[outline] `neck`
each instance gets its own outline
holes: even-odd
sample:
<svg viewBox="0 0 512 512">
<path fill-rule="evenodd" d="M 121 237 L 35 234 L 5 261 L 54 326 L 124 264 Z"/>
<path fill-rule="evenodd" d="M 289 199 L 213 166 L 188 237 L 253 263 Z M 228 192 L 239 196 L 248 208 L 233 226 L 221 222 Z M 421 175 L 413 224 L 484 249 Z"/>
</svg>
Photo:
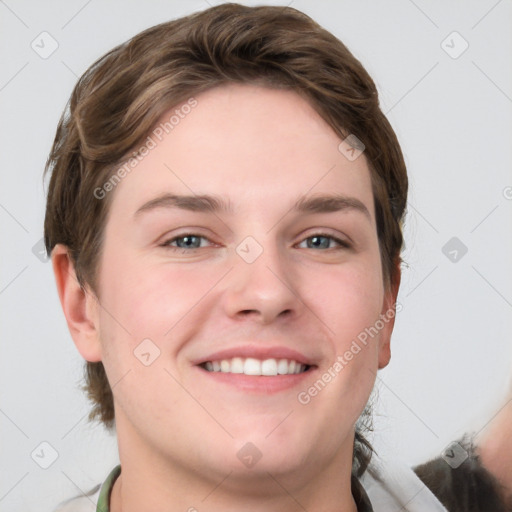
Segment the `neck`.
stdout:
<svg viewBox="0 0 512 512">
<path fill-rule="evenodd" d="M 235 467 L 221 471 L 213 470 L 209 473 L 199 465 L 188 467 L 178 461 L 170 460 L 156 450 L 151 450 L 138 439 L 130 435 L 129 444 L 118 424 L 119 451 L 122 471 L 115 483 L 110 497 L 110 512 L 133 512 L 143 510 L 203 512 L 239 512 L 241 506 L 253 512 L 295 512 L 299 509 L 320 512 L 337 510 L 345 512 L 357 512 L 351 489 L 352 446 L 354 439 L 347 439 L 347 447 L 329 461 L 321 463 L 312 460 L 303 467 L 284 472 L 265 467 L 256 472 L 256 467 L 249 471 Z"/>
</svg>

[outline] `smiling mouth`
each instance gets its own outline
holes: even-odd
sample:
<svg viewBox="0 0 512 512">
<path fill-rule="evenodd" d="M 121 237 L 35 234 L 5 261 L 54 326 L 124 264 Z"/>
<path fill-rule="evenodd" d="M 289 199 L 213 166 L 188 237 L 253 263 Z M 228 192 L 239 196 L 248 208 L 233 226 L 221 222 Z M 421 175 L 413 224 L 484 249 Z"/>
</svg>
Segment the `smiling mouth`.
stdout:
<svg viewBox="0 0 512 512">
<path fill-rule="evenodd" d="M 213 372 L 237 374 L 243 374 L 251 376 L 267 376 L 292 375 L 304 373 L 312 368 L 310 365 L 302 364 L 292 359 L 276 359 L 272 358 L 261 360 L 254 358 L 250 358 L 234 357 L 234 358 L 212 361 L 208 361 L 201 364 L 199 366 L 209 372 Z"/>
</svg>

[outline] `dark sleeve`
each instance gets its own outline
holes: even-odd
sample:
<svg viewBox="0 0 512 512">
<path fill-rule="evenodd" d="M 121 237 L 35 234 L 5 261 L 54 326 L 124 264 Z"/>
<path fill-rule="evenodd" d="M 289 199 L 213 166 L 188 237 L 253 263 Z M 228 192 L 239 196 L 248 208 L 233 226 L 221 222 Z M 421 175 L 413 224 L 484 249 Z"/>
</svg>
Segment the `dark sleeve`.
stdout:
<svg viewBox="0 0 512 512">
<path fill-rule="evenodd" d="M 444 451 L 442 456 L 420 465 L 414 468 L 415 473 L 435 495 L 450 512 L 510 512 L 512 508 L 503 502 L 499 483 L 482 465 L 472 443 L 464 438 L 456 443 L 463 450 L 467 453 L 467 458 L 459 465 L 449 460 L 454 451 L 450 449 Z"/>
</svg>

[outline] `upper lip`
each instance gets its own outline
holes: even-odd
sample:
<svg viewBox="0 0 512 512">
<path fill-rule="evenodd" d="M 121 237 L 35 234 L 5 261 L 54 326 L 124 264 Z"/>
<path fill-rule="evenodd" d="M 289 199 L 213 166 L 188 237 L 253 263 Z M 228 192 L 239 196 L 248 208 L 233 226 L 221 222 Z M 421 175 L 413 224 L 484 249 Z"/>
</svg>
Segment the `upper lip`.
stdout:
<svg viewBox="0 0 512 512">
<path fill-rule="evenodd" d="M 206 356 L 195 359 L 192 364 L 199 365 L 211 361 L 219 361 L 225 359 L 231 359 L 236 357 L 247 358 L 253 358 L 261 360 L 272 359 L 284 359 L 293 360 L 305 365 L 314 366 L 313 360 L 294 349 L 283 346 L 273 346 L 269 347 L 249 345 L 245 345 L 223 349 L 212 353 Z"/>
</svg>

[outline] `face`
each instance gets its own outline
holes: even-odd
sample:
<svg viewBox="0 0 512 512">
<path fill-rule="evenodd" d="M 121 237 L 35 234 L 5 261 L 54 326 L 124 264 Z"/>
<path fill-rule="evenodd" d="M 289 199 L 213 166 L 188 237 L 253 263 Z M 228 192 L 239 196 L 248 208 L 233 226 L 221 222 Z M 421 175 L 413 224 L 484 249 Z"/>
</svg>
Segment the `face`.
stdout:
<svg viewBox="0 0 512 512">
<path fill-rule="evenodd" d="M 318 471 L 323 467 L 351 462 L 354 424 L 368 401 L 377 368 L 388 363 L 391 321 L 363 343 L 361 335 L 391 309 L 394 297 L 384 289 L 370 176 L 364 154 L 352 162 L 337 149 L 341 140 L 310 106 L 295 93 L 245 85 L 231 85 L 215 88 L 195 97 L 197 103 L 170 129 L 152 133 L 153 146 L 115 188 L 105 230 L 104 245 L 99 265 L 98 294 L 100 304 L 95 317 L 98 350 L 113 390 L 119 443 L 151 461 L 187 470 L 199 469 L 213 478 L 226 475 L 291 474 L 298 470 Z M 174 109 L 162 117 L 163 122 L 172 116 Z"/>
</svg>

